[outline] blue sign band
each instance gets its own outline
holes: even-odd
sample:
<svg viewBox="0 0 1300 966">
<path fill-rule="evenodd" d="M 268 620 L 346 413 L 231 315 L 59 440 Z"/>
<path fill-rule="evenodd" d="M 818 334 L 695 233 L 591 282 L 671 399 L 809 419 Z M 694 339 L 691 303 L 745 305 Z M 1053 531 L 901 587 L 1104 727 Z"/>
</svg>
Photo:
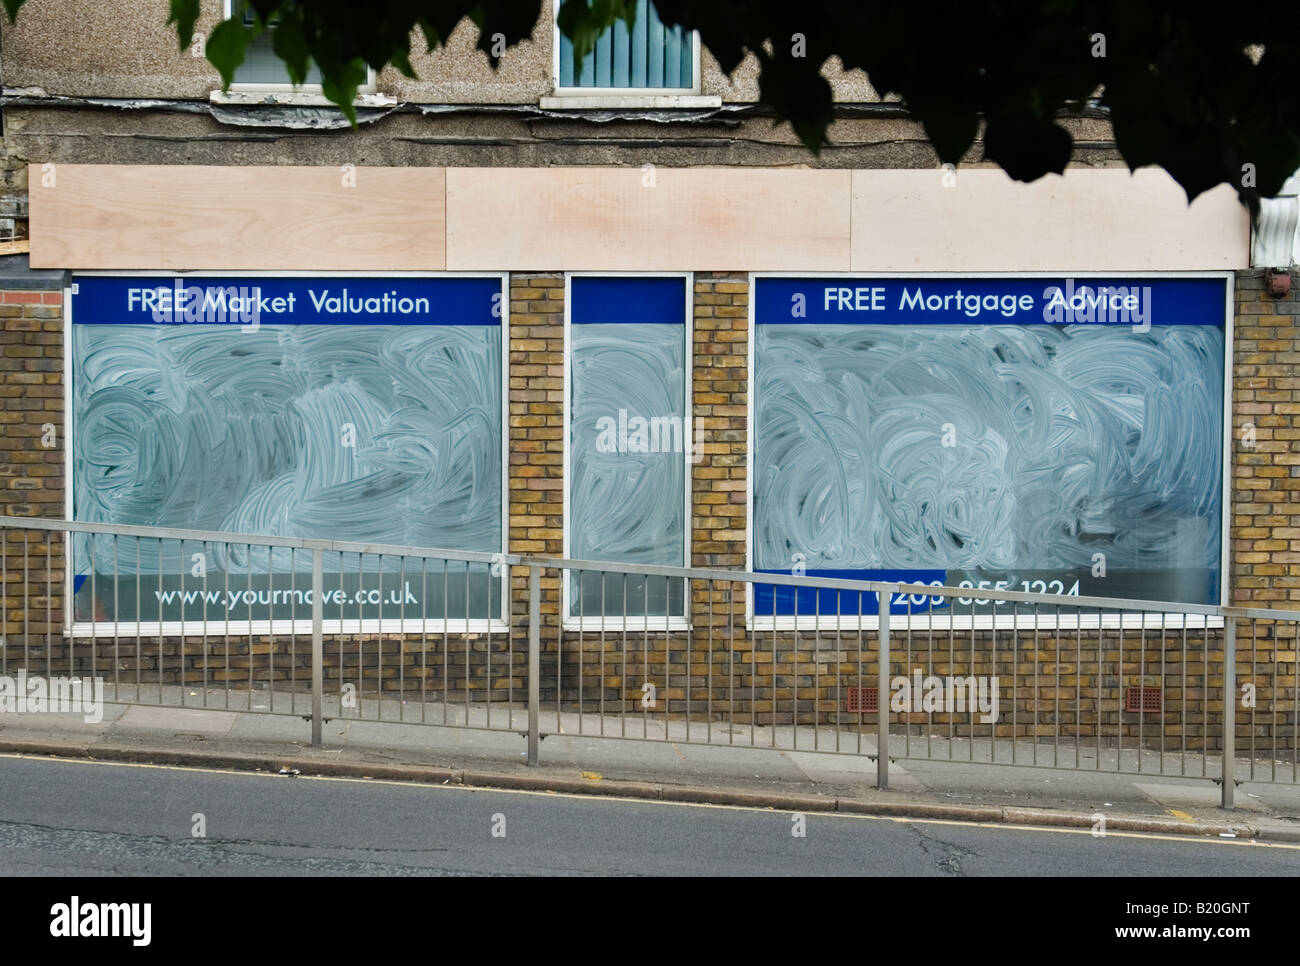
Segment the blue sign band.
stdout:
<svg viewBox="0 0 1300 966">
<path fill-rule="evenodd" d="M 686 279 L 682 277 L 656 277 L 618 276 L 606 277 L 574 276 L 570 284 L 570 320 L 572 324 L 684 324 L 686 315 Z"/>
<path fill-rule="evenodd" d="M 82 276 L 73 277 L 72 320 L 76 324 L 191 324 L 202 325 L 319 324 L 500 325 L 503 296 L 500 277 L 273 277 L 201 276 Z"/>
<path fill-rule="evenodd" d="M 1226 278 L 1109 277 L 1105 278 L 1060 278 L 758 278 L 755 283 L 755 318 L 757 324 L 934 324 L 967 325 L 1085 324 L 1146 327 L 1152 325 L 1224 325 L 1228 291 Z"/>
<path fill-rule="evenodd" d="M 879 613 L 877 593 L 820 588 L 754 583 L 754 616 L 758 618 L 769 617 L 819 617 L 829 620 L 837 616 L 875 615 Z M 819 569 L 805 571 L 805 577 L 920 584 L 945 583 L 945 570 L 873 570 Z M 909 603 L 895 594 L 890 606 L 890 613 L 908 614 Z M 932 604 L 927 600 L 927 606 L 912 605 L 911 612 L 947 609 L 951 603 Z M 792 574 L 791 570 L 777 570 L 761 569 L 755 573 Z"/>
</svg>

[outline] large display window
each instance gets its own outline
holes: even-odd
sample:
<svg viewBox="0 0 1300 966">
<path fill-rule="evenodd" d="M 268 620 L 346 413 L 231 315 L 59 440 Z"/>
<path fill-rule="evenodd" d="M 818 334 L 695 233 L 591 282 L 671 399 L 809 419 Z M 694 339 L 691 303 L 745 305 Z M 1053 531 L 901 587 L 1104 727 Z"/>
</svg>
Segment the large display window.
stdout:
<svg viewBox="0 0 1300 966">
<path fill-rule="evenodd" d="M 1230 355 L 1231 280 L 1227 275 L 1151 277 L 754 277 L 751 403 L 751 562 L 754 570 L 968 587 L 965 598 L 898 594 L 891 613 L 977 615 L 995 609 L 981 589 L 1207 604 L 1224 603 L 1225 361 Z M 768 588 L 756 589 L 753 618 L 876 613 L 875 597 Z"/>
<path fill-rule="evenodd" d="M 504 552 L 503 366 L 504 276 L 88 275 L 75 275 L 69 292 L 71 513 L 75 520 L 494 553 Z M 260 547 L 81 535 L 73 546 L 74 625 L 152 624 L 167 628 L 206 623 L 265 625 L 310 618 L 310 553 Z M 429 621 L 498 622 L 504 613 L 501 567 L 471 564 L 326 553 L 324 615 L 333 628 L 423 626 Z"/>
</svg>

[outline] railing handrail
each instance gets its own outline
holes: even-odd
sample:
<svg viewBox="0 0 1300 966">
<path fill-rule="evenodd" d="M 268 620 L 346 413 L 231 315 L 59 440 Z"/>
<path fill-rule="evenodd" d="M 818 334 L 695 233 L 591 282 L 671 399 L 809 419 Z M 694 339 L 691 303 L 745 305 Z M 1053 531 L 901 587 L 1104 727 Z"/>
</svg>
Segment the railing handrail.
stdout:
<svg viewBox="0 0 1300 966">
<path fill-rule="evenodd" d="M 978 598 L 1010 603 L 1044 604 L 1078 610 L 1091 609 L 1198 615 L 1225 618 L 1277 620 L 1300 620 L 1300 610 L 1257 608 L 1030 592 L 760 572 L 721 568 L 700 568 L 598 561 L 504 553 L 487 553 L 426 547 L 174 528 L 71 521 L 59 519 L 18 517 L 0 514 L 0 528 L 33 529 L 57 532 L 80 532 L 157 539 L 187 540 L 281 548 L 413 557 L 516 566 L 701 580 L 714 580 L 867 593 L 901 593 L 960 598 Z M 912 616 L 948 616 L 928 609 Z"/>
<path fill-rule="evenodd" d="M 1019 591 L 997 591 L 992 589 L 812 576 L 800 576 L 736 570 L 625 564 L 612 562 L 524 556 L 521 562 L 553 569 L 634 574 L 675 578 L 708 579 L 868 593 L 923 593 L 929 596 L 995 598 L 1001 601 L 1060 605 L 1075 608 L 1093 608 L 1199 614 L 1219 617 L 1228 609 L 1220 606 L 1156 601 L 1030 593 Z M 1300 611 L 1280 612 L 1283 617 L 1300 618 Z M 928 616 L 932 611 L 922 611 L 913 616 Z M 755 614 L 759 618 L 771 615 Z"/>
</svg>

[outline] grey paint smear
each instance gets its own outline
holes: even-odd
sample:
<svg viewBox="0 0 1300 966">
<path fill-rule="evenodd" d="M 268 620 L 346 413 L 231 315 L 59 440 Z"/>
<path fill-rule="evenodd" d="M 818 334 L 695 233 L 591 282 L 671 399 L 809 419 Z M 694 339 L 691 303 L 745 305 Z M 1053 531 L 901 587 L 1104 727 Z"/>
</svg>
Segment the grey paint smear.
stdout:
<svg viewBox="0 0 1300 966">
<path fill-rule="evenodd" d="M 1223 332 L 1205 327 L 1169 326 L 1139 334 L 1130 328 L 1027 326 L 853 326 L 761 325 L 756 341 L 754 562 L 758 568 L 789 569 L 793 553 L 804 553 L 809 568 L 873 569 L 1074 568 L 1091 566 L 1093 553 L 1104 552 L 1108 567 L 1218 567 L 1222 454 Z M 955 446 L 943 446 L 945 424 L 952 424 Z"/>
<path fill-rule="evenodd" d="M 234 327 L 74 326 L 75 512 L 80 520 L 378 542 L 493 552 L 501 546 L 501 335 L 498 327 L 432 326 L 263 326 L 248 332 Z M 250 565 L 243 547 L 216 553 L 209 568 L 240 573 Z M 111 566 L 112 540 L 96 538 L 97 570 Z M 141 547 L 140 573 L 158 571 L 156 547 Z M 165 546 L 164 568 L 172 572 L 179 564 L 179 546 Z M 355 428 L 355 448 L 344 446 L 345 423 Z M 254 549 L 253 567 L 266 568 L 266 551 Z M 276 570 L 288 567 L 288 551 L 276 551 Z M 123 541 L 119 552 L 133 558 L 132 541 Z M 338 569 L 336 556 L 327 554 L 326 568 Z M 297 567 L 309 566 L 309 556 L 299 553 Z M 137 563 L 119 556 L 125 571 Z"/>
<path fill-rule="evenodd" d="M 572 353 L 570 491 L 570 553 L 573 558 L 681 566 L 684 555 L 684 512 L 685 454 L 681 452 L 599 452 L 597 446 L 601 416 L 617 420 L 621 408 L 629 417 L 684 417 L 684 325 L 581 324 L 571 327 Z"/>
</svg>

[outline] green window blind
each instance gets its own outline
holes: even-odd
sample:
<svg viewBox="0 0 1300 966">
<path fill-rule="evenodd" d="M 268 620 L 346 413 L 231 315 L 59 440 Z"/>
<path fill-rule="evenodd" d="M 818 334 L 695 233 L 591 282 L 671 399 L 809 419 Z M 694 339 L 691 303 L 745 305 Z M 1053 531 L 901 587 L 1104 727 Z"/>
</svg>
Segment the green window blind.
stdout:
<svg viewBox="0 0 1300 966">
<path fill-rule="evenodd" d="M 634 26 L 630 30 L 625 22 L 618 21 L 599 38 L 595 50 L 578 62 L 570 39 L 560 36 L 560 88 L 662 88 L 691 90 L 694 86 L 694 33 L 677 26 L 664 25 L 650 0 L 638 0 Z"/>
</svg>

